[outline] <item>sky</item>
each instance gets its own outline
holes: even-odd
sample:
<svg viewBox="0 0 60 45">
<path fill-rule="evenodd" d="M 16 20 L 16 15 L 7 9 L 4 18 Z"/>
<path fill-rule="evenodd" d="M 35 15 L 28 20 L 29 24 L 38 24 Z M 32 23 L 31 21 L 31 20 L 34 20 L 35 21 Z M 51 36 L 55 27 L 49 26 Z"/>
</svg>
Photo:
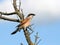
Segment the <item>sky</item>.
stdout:
<svg viewBox="0 0 60 45">
<path fill-rule="evenodd" d="M 38 44 L 41 45 L 60 45 L 60 0 L 21 0 L 22 4 L 21 7 L 23 10 L 24 15 L 26 16 L 30 13 L 35 13 L 36 15 L 32 20 L 32 22 L 30 23 L 34 24 L 32 27 L 35 32 L 31 35 L 31 38 L 34 43 L 34 36 L 36 32 L 38 32 L 41 39 L 40 43 Z M 12 32 L 17 28 L 15 27 L 19 24 L 17 22 L 13 22 L 2 20 L 0 18 L 0 45 L 19 45 L 21 42 L 25 45 L 27 45 L 27 43 L 25 39 L 25 37 L 23 31 L 16 33 L 18 34 L 12 35 L 11 36 L 11 32 Z M 12 5 L 12 0 L 0 0 L 0 11 L 5 12 L 13 12 L 14 10 L 13 6 Z M 14 16 L 9 16 L 13 18 L 18 18 L 16 15 Z M 17 0 L 17 4 L 18 6 L 18 2 Z"/>
</svg>

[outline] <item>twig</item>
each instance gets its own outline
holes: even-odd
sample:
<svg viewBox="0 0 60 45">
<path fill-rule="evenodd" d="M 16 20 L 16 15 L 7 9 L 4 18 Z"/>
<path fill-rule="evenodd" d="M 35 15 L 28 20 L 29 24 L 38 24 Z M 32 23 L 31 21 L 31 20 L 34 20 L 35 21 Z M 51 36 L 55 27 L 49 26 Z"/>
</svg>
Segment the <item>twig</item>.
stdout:
<svg viewBox="0 0 60 45">
<path fill-rule="evenodd" d="M 35 36 L 35 43 L 34 44 L 36 45 L 39 37 L 38 36 L 38 31 Z"/>
<path fill-rule="evenodd" d="M 24 16 L 23 9 L 21 9 L 21 11 L 24 18 Z"/>
<path fill-rule="evenodd" d="M 35 44 L 38 45 L 40 43 L 41 39 Z"/>
<path fill-rule="evenodd" d="M 33 32 L 32 28 L 28 27 L 28 29 L 32 31 L 30 34 L 32 34 L 34 31 Z"/>
<path fill-rule="evenodd" d="M 19 0 L 19 12 L 20 10 L 21 4 L 21 0 Z"/>
</svg>

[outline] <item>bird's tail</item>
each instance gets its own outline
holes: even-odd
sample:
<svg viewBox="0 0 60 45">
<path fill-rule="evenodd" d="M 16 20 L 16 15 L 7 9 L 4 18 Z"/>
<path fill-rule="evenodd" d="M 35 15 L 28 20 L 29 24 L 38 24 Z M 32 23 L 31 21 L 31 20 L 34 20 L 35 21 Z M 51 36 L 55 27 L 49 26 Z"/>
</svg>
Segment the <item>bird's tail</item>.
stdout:
<svg viewBox="0 0 60 45">
<path fill-rule="evenodd" d="M 20 31 L 18 27 L 16 30 L 11 33 L 11 35 L 12 35 L 18 32 L 19 31 Z"/>
<path fill-rule="evenodd" d="M 22 25 L 20 24 L 19 24 L 15 27 L 20 27 Z"/>
</svg>

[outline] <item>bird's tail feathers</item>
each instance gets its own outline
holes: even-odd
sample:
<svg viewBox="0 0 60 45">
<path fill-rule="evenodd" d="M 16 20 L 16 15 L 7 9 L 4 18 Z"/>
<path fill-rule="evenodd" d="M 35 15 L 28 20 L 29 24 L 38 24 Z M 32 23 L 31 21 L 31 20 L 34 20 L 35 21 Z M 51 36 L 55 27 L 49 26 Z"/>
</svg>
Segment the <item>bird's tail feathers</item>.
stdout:
<svg viewBox="0 0 60 45">
<path fill-rule="evenodd" d="M 19 30 L 19 28 L 16 29 L 16 30 L 11 33 L 11 35 L 12 35 L 18 32 Z"/>
<path fill-rule="evenodd" d="M 22 25 L 20 24 L 15 27 L 20 27 Z"/>
</svg>

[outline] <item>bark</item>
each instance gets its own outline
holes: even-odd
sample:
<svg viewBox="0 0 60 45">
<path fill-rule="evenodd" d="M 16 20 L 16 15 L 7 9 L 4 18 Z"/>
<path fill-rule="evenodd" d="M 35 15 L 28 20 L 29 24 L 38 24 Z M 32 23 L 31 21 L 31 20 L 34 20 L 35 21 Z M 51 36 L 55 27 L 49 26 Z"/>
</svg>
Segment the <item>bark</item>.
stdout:
<svg viewBox="0 0 60 45">
<path fill-rule="evenodd" d="M 16 22 L 20 22 L 18 19 L 10 18 L 0 15 L 0 19 L 11 21 Z"/>
</svg>

